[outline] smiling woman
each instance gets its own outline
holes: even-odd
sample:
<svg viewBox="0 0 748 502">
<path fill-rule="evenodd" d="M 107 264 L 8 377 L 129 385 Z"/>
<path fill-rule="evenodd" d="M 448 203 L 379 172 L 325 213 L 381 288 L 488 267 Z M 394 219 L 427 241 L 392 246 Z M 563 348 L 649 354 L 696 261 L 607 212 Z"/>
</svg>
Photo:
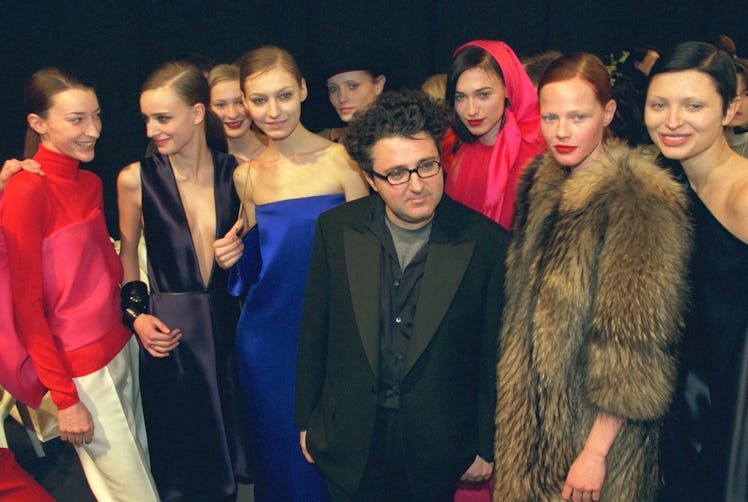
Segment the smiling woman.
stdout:
<svg viewBox="0 0 748 502">
<path fill-rule="evenodd" d="M 219 500 L 236 496 L 237 482 L 249 476 L 242 405 L 238 402 L 239 389 L 235 363 L 233 338 L 240 304 L 225 291 L 226 272 L 214 266 L 212 246 L 216 238 L 233 227 L 239 204 L 232 187 L 232 173 L 237 163 L 234 157 L 225 153 L 226 141 L 221 122 L 209 108 L 209 86 L 201 70 L 186 62 L 168 62 L 156 70 L 145 83 L 139 101 L 148 136 L 159 150 L 154 156 L 124 167 L 117 180 L 121 243 L 120 257 L 124 268 L 123 316 L 140 340 L 143 406 L 151 449 L 151 467 L 162 499 Z M 138 249 L 141 233 L 146 241 L 150 290 L 139 279 Z"/>
<path fill-rule="evenodd" d="M 659 159 L 681 177 L 690 200 L 690 214 L 695 226 L 696 252 L 691 264 L 693 299 L 692 310 L 686 330 L 683 385 L 677 392 L 667 437 L 673 439 L 665 453 L 667 500 L 745 500 L 748 489 L 745 460 L 748 456 L 748 424 L 745 420 L 747 380 L 740 368 L 748 367 L 746 328 L 748 324 L 748 218 L 748 160 L 730 149 L 723 134 L 724 127 L 730 123 L 739 107 L 736 97 L 736 79 L 734 61 L 723 51 L 703 42 L 684 42 L 659 59 L 652 70 L 645 110 L 645 121 L 650 134 L 665 158 Z"/>
<path fill-rule="evenodd" d="M 228 144 L 228 152 L 236 157 L 238 161 L 245 162 L 259 154 L 264 149 L 264 144 L 251 128 L 252 120 L 243 102 L 239 76 L 239 68 L 234 65 L 222 64 L 214 67 L 207 76 L 210 87 L 210 107 L 216 114 L 223 124 L 224 130 Z"/>
<path fill-rule="evenodd" d="M 10 179 L 2 196 L 1 226 L 9 266 L 13 312 L 19 333 L 41 383 L 48 389 L 56 407 L 60 438 L 74 445 L 93 493 L 100 500 L 132 500 L 155 501 L 159 498 L 149 470 L 148 449 L 140 401 L 137 363 L 137 343 L 119 318 L 119 285 L 123 272 L 107 234 L 102 205 L 102 183 L 95 174 L 79 168 L 79 162 L 90 162 L 94 157 L 94 148 L 102 128 L 98 98 L 92 88 L 56 68 L 45 68 L 34 73 L 26 89 L 27 123 L 26 156 L 32 156 L 44 171 L 45 177 L 23 171 Z M 5 357 L 7 348 L 0 348 Z"/>
<path fill-rule="evenodd" d="M 237 330 L 237 358 L 245 405 L 248 411 L 252 452 L 256 462 L 254 491 L 256 500 L 313 501 L 327 500 L 327 490 L 317 470 L 305 461 L 299 445 L 299 434 L 293 423 L 295 369 L 302 303 L 316 219 L 320 212 L 368 193 L 357 165 L 348 156 L 343 147 L 308 131 L 301 122 L 301 104 L 307 97 L 306 83 L 291 55 L 280 47 L 266 46 L 247 53 L 241 60 L 240 73 L 245 103 L 254 122 L 268 138 L 268 145 L 257 157 L 236 168 L 234 182 L 244 208 L 243 221 L 215 243 L 215 256 L 220 266 L 232 270 L 232 289 L 237 295 L 249 289 Z M 242 228 L 251 230 L 240 240 Z"/>
</svg>

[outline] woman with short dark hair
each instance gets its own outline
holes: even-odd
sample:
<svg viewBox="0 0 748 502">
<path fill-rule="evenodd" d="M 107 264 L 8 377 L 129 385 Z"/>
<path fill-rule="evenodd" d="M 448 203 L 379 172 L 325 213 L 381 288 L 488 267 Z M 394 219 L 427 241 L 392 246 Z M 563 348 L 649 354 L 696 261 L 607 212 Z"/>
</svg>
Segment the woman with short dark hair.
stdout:
<svg viewBox="0 0 748 502">
<path fill-rule="evenodd" d="M 690 213 L 695 225 L 695 252 L 691 267 L 693 298 L 685 335 L 683 382 L 677 393 L 669 429 L 671 441 L 666 444 L 664 459 L 667 500 L 703 500 L 722 501 L 745 500 L 748 493 L 748 479 L 745 461 L 748 455 L 746 409 L 746 364 L 746 330 L 748 323 L 748 161 L 728 147 L 723 131 L 736 114 L 736 75 L 733 60 L 726 52 L 704 42 L 684 42 L 662 57 L 652 70 L 645 110 L 645 121 L 652 139 L 662 152 L 662 162 L 681 178 L 690 202 Z"/>
</svg>

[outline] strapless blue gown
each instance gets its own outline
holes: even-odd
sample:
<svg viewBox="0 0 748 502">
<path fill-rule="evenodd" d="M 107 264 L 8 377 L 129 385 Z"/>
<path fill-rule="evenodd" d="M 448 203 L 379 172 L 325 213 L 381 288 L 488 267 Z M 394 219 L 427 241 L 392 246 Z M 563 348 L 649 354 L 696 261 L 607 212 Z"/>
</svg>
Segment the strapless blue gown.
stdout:
<svg viewBox="0 0 748 502">
<path fill-rule="evenodd" d="M 275 501 L 325 501 L 329 499 L 324 481 L 318 470 L 304 459 L 300 449 L 298 432 L 293 422 L 296 360 L 301 312 L 316 220 L 320 213 L 346 202 L 343 193 L 277 201 L 256 207 L 257 226 L 245 238 L 245 251 L 230 280 L 230 288 L 236 294 L 249 287 L 237 330 L 237 361 L 242 390 L 247 408 L 252 451 L 255 462 L 255 498 L 258 502 Z"/>
</svg>

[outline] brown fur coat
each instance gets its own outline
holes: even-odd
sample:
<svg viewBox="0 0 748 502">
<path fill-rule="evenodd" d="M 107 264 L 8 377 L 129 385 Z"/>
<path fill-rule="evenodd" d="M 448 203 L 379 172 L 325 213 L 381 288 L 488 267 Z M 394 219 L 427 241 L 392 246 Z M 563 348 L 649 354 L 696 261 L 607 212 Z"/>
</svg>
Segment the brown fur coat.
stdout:
<svg viewBox="0 0 748 502">
<path fill-rule="evenodd" d="M 624 419 L 623 426 L 608 455 L 601 501 L 653 501 L 659 485 L 658 446 L 660 421 L 670 405 L 676 379 L 677 353 L 686 296 L 686 271 L 690 245 L 690 227 L 685 211 L 687 202 L 681 186 L 664 171 L 636 151 L 616 143 L 608 143 L 603 158 L 584 170 L 570 172 L 556 163 L 550 153 L 538 158 L 525 170 L 519 184 L 514 225 L 514 237 L 507 260 L 506 299 L 498 365 L 494 501 L 533 501 L 559 500 L 571 464 L 583 448 L 596 416 L 600 410 Z"/>
</svg>

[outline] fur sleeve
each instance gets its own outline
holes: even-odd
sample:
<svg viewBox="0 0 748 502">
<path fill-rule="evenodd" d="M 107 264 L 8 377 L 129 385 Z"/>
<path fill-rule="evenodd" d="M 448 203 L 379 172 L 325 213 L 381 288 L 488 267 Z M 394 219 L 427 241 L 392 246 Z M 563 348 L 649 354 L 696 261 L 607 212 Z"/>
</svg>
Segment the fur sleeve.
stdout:
<svg viewBox="0 0 748 502">
<path fill-rule="evenodd" d="M 690 249 L 690 227 L 686 213 L 686 199 L 682 187 L 665 172 L 637 155 L 628 152 L 610 160 L 624 164 L 617 170 L 622 174 L 614 180 L 605 203 L 608 218 L 599 258 L 590 338 L 586 351 L 586 384 L 590 399 L 599 409 L 625 419 L 636 420 L 655 420 L 665 413 L 671 401 L 677 373 L 677 348 L 680 338 L 687 295 L 686 272 Z"/>
</svg>

